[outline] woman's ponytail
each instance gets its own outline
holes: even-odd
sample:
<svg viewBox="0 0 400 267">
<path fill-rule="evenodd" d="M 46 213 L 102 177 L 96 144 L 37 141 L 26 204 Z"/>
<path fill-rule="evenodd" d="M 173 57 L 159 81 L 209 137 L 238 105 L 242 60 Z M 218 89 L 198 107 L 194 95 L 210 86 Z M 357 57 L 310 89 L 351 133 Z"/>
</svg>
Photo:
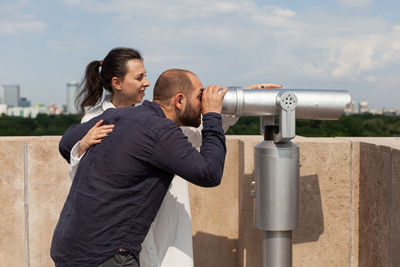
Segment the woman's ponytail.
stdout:
<svg viewBox="0 0 400 267">
<path fill-rule="evenodd" d="M 85 75 L 80 86 L 81 90 L 77 96 L 75 102 L 75 104 L 80 110 L 84 115 L 85 112 L 85 106 L 94 106 L 101 99 L 103 91 L 103 87 L 100 76 L 100 69 L 102 61 L 95 61 L 91 62 L 87 65 Z"/>
</svg>

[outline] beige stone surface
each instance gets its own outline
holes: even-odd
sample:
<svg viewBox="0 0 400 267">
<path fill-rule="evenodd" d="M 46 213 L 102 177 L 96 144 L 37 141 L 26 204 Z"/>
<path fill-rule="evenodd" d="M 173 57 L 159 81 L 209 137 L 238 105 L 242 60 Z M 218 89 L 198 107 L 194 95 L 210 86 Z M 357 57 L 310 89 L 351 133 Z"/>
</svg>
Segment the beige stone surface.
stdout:
<svg viewBox="0 0 400 267">
<path fill-rule="evenodd" d="M 256 228 L 254 219 L 255 203 L 254 199 L 251 195 L 251 191 L 256 188 L 250 184 L 255 180 L 254 173 L 254 146 L 263 140 L 262 136 L 250 138 L 240 140 L 239 147 L 240 154 L 239 159 L 240 168 L 239 175 L 239 244 L 239 266 L 246 267 L 257 266 L 261 266 L 262 260 L 261 256 L 262 232 Z"/>
<path fill-rule="evenodd" d="M 300 228 L 294 232 L 293 266 L 375 266 L 400 266 L 400 155 L 399 138 L 312 138 L 296 137 L 294 141 L 300 146 Z M 0 198 L 2 205 L 0 212 L 0 266 L 25 266 L 29 258 L 29 266 L 55 266 L 48 255 L 53 231 L 70 186 L 67 170 L 69 165 L 59 156 L 57 145 L 60 137 L 1 137 L 2 152 L 0 152 Z M 190 187 L 195 259 L 195 267 L 231 266 L 236 267 L 261 267 L 261 232 L 254 227 L 254 201 L 250 195 L 251 182 L 254 178 L 254 145 L 262 140 L 262 136 L 227 136 L 228 151 L 222 184 L 215 188 Z M 27 214 L 24 209 L 26 189 L 27 193 Z M 25 240 L 25 229 L 29 230 L 28 240 Z M 27 154 L 24 158 L 24 142 Z M 28 183 L 24 185 L 24 174 Z"/>
<path fill-rule="evenodd" d="M 391 249 L 392 261 L 392 266 L 400 266 L 400 149 L 393 149 L 392 152 L 392 202 L 391 200 L 392 220 L 391 222 L 392 228 L 391 234 L 392 238 L 392 245 Z"/>
<path fill-rule="evenodd" d="M 350 230 L 350 267 L 359 267 L 359 211 L 359 204 L 360 196 L 359 198 L 360 175 L 360 138 L 352 137 L 341 137 L 339 138 L 334 138 L 337 140 L 344 140 L 349 142 L 351 146 L 351 166 L 350 181 L 351 185 L 350 212 L 350 220 L 349 224 Z"/>
<path fill-rule="evenodd" d="M 351 172 L 350 179 L 351 183 L 350 218 L 350 248 L 351 246 L 350 255 L 350 267 L 359 267 L 358 261 L 359 262 L 358 256 L 359 254 L 359 225 L 360 201 L 359 203 L 360 197 L 360 142 L 352 142 L 351 144 L 352 148 L 351 153 L 352 160 L 351 161 Z"/>
<path fill-rule="evenodd" d="M 300 159 L 302 166 L 300 170 L 300 229 L 294 231 L 293 238 L 294 243 L 293 258 L 294 266 L 348 266 L 351 246 L 350 223 L 351 216 L 350 212 L 351 188 L 352 184 L 350 177 L 352 156 L 351 152 L 352 147 L 350 142 L 328 138 L 309 139 L 300 137 L 294 140 L 300 147 Z M 250 197 L 251 183 L 254 178 L 254 146 L 261 141 L 261 137 L 240 138 L 239 151 L 243 159 L 239 159 L 240 164 L 239 177 L 239 266 L 261 266 L 261 231 L 254 227 L 254 200 Z"/>
<path fill-rule="evenodd" d="M 356 142 L 366 143 L 394 148 L 400 149 L 400 137 L 340 137 L 340 139 L 343 139 Z"/>
<path fill-rule="evenodd" d="M 349 257 L 350 243 L 350 230 L 349 226 L 350 212 L 351 185 L 350 180 L 351 146 L 349 142 L 332 139 L 321 138 L 312 138 L 315 140 L 302 140 L 296 143 L 300 146 L 300 229 L 293 231 L 293 240 L 294 244 L 293 255 L 293 260 L 296 266 L 348 266 L 350 261 Z"/>
<path fill-rule="evenodd" d="M 192 225 L 195 266 L 219 267 L 224 266 L 237 267 L 238 237 L 238 144 L 238 140 L 227 140 L 227 153 L 225 163 L 225 169 L 221 184 L 213 188 L 206 188 L 190 185 Z"/>
<path fill-rule="evenodd" d="M 0 266 L 25 266 L 26 262 L 25 252 L 26 248 L 25 235 L 24 182 L 24 144 L 23 139 L 16 138 L 5 140 L 1 137 L 0 142 L 0 204 Z"/>
<path fill-rule="evenodd" d="M 29 237 L 30 255 L 30 267 L 55 266 L 50 257 L 50 248 L 53 232 L 70 187 L 71 182 L 68 176 L 68 164 L 60 155 L 58 151 L 58 146 L 59 138 L 43 138 L 39 139 L 29 139 L 27 142 L 28 171 L 29 205 L 29 225 L 30 233 Z"/>
<path fill-rule="evenodd" d="M 364 143 L 360 143 L 360 195 L 359 200 L 360 206 L 359 223 L 359 266 L 389 266 L 390 256 L 390 222 L 391 218 L 390 214 L 391 192 L 391 166 L 392 162 L 391 155 L 391 148 L 384 146 L 378 146 L 374 144 Z"/>
</svg>

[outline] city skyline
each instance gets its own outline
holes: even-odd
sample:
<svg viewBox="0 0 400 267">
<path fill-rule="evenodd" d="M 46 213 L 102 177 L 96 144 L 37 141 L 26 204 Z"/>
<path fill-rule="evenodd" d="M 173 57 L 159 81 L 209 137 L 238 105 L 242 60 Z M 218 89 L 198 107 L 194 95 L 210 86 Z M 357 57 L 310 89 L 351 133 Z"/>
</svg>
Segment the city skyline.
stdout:
<svg viewBox="0 0 400 267">
<path fill-rule="evenodd" d="M 79 83 L 75 81 L 71 81 L 66 84 L 66 89 L 67 95 L 66 100 L 66 104 L 55 103 L 45 104 L 44 103 L 38 104 L 38 103 L 31 105 L 31 101 L 25 97 L 19 95 L 20 88 L 18 84 L 10 85 L 0 85 L 0 115 L 3 113 L 14 116 L 19 116 L 22 110 L 22 116 L 28 117 L 33 112 L 36 116 L 38 113 L 43 112 L 50 114 L 75 114 L 79 112 L 75 104 L 75 99 L 79 91 Z M 369 113 L 378 115 L 389 114 L 399 116 L 400 114 L 400 107 L 393 107 L 377 109 L 369 107 L 369 101 L 360 101 L 357 103 L 354 99 L 345 107 L 344 112 L 346 114 L 352 114 Z M 27 114 L 23 115 L 24 111 L 28 111 Z M 47 107 L 47 111 L 45 111 L 46 105 Z"/>
<path fill-rule="evenodd" d="M 40 103 L 48 104 L 53 103 L 66 104 L 66 84 L 71 81 L 81 81 L 86 65 L 93 60 L 101 60 L 112 48 L 120 46 L 137 48 L 143 53 L 145 65 L 151 85 L 146 93 L 146 99 L 151 99 L 153 86 L 159 74 L 167 68 L 184 68 L 194 71 L 205 84 L 213 84 L 246 86 L 254 83 L 271 82 L 282 84 L 284 88 L 330 89 L 349 90 L 355 102 L 368 101 L 372 109 L 400 107 L 396 100 L 400 97 L 400 78 L 398 72 L 400 64 L 400 5 L 397 1 L 355 0 L 350 2 L 343 0 L 327 0 L 322 3 L 316 0 L 306 0 L 301 2 L 272 0 L 267 3 L 256 0 L 206 1 L 190 1 L 177 0 L 167 3 L 157 0 L 147 3 L 123 0 L 101 1 L 60 0 L 51 2 L 22 0 L 18 1 L 3 1 L 0 5 L 0 63 L 0 84 L 19 84 L 21 89 L 21 96 L 27 97 L 33 104 Z"/>
<path fill-rule="evenodd" d="M 75 98 L 79 91 L 79 83 L 76 81 L 71 81 L 66 84 L 66 99 L 65 103 L 35 103 L 31 105 L 31 101 L 26 97 L 21 96 L 17 98 L 19 103 L 20 104 L 12 106 L 19 107 L 30 107 L 39 105 L 40 106 L 45 105 L 49 106 L 56 105 L 64 106 L 67 113 L 78 113 L 77 107 L 75 107 Z M 372 110 L 368 108 L 370 102 L 362 100 L 357 102 L 353 99 L 352 99 L 351 103 L 347 106 L 345 110 L 351 111 L 351 113 L 358 113 L 357 108 L 354 108 L 356 104 L 364 106 L 363 108 L 359 107 L 358 109 L 364 109 L 367 111 Z M 0 85 L 0 104 L 8 104 L 3 100 L 2 96 L 4 96 L 2 90 L 4 90 L 4 87 L 18 87 L 18 93 L 19 95 L 20 88 L 18 84 L 8 85 Z M 398 107 L 382 107 L 382 112 L 384 111 L 395 110 L 400 111 L 400 106 Z M 375 111 L 380 110 L 379 109 L 373 109 Z M 360 111 L 359 113 L 364 113 Z"/>
</svg>

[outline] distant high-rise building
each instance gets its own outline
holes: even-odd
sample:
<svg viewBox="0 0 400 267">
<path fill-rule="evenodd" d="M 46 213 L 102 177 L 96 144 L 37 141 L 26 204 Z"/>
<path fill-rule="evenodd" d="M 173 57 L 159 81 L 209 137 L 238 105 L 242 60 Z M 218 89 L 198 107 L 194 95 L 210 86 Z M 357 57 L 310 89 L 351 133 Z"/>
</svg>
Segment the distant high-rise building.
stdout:
<svg viewBox="0 0 400 267">
<path fill-rule="evenodd" d="M 356 106 L 355 101 L 351 101 L 345 108 L 344 112 L 347 114 L 352 114 L 356 113 Z"/>
<path fill-rule="evenodd" d="M 19 106 L 22 107 L 29 107 L 31 106 L 31 102 L 25 97 L 21 97 L 19 102 Z"/>
<path fill-rule="evenodd" d="M 6 104 L 4 102 L 4 91 L 3 86 L 0 85 L 0 105 L 2 104 Z"/>
<path fill-rule="evenodd" d="M 77 95 L 78 91 L 79 84 L 77 82 L 73 81 L 67 83 L 67 112 L 71 114 L 75 114 L 78 113 L 78 112 L 75 106 L 75 99 Z"/>
<path fill-rule="evenodd" d="M 362 113 L 367 113 L 368 111 L 368 102 L 366 101 L 362 101 L 360 102 L 359 103 L 359 111 L 360 115 Z"/>
<path fill-rule="evenodd" d="M 0 103 L 0 116 L 3 114 L 7 114 L 7 105 L 3 104 Z"/>
<path fill-rule="evenodd" d="M 3 85 L 3 103 L 10 107 L 15 107 L 19 105 L 20 95 L 20 86 L 18 85 Z"/>
</svg>

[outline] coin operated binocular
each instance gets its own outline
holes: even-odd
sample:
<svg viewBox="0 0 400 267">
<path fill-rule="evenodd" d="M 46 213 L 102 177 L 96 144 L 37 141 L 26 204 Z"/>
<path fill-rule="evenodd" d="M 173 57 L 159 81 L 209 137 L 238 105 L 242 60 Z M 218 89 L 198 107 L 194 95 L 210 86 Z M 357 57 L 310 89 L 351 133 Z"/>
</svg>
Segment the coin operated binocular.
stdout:
<svg viewBox="0 0 400 267">
<path fill-rule="evenodd" d="M 295 126 L 296 118 L 319 120 L 338 120 L 343 113 L 345 108 L 351 101 L 351 97 L 348 91 L 330 90 L 284 89 L 243 89 L 239 87 L 229 87 L 223 101 L 222 113 L 231 115 L 248 116 L 260 116 L 260 130 L 265 140 L 255 146 L 255 223 L 257 228 L 263 231 L 262 248 L 262 267 L 287 267 L 292 266 L 292 230 L 299 228 L 299 147 L 291 141 L 295 136 Z M 279 119 L 279 125 L 275 124 L 276 119 Z"/>
</svg>

